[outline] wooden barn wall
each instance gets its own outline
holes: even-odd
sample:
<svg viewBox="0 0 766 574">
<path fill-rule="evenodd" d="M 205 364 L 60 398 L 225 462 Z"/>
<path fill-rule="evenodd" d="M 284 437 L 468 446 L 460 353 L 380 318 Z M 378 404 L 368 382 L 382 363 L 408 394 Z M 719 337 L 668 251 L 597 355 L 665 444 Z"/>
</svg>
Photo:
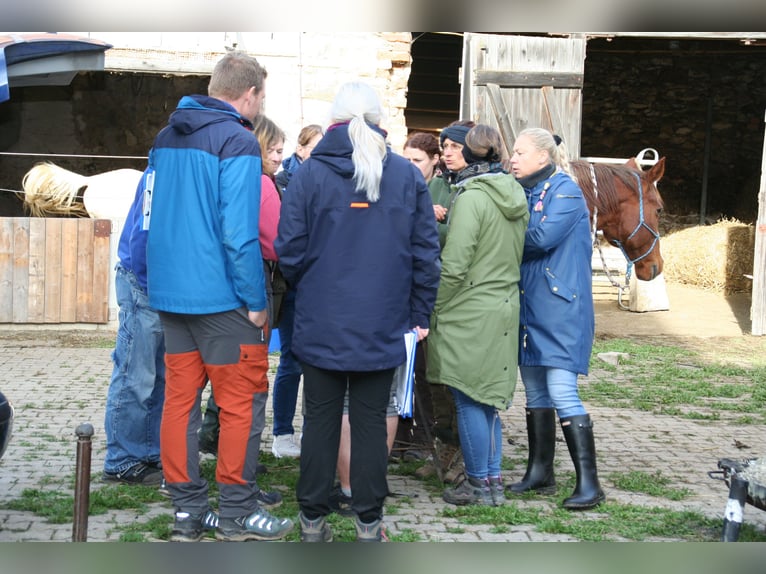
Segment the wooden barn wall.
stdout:
<svg viewBox="0 0 766 574">
<path fill-rule="evenodd" d="M 109 319 L 108 304 L 110 280 L 110 244 L 111 220 L 54 218 L 0 217 L 0 323 L 40 324 L 45 323 L 107 323 Z"/>
<path fill-rule="evenodd" d="M 706 215 L 713 221 L 722 215 L 753 223 L 758 213 L 757 201 L 764 139 L 763 120 L 766 100 L 766 46 L 744 46 L 735 41 L 695 40 L 655 40 L 616 38 L 611 42 L 601 39 L 589 39 L 586 52 L 581 141 L 581 155 L 587 156 L 631 157 L 645 147 L 653 147 L 667 158 L 666 171 L 659 187 L 666 204 L 666 213 L 676 215 L 699 214 L 705 167 L 706 133 L 709 147 Z"/>
</svg>

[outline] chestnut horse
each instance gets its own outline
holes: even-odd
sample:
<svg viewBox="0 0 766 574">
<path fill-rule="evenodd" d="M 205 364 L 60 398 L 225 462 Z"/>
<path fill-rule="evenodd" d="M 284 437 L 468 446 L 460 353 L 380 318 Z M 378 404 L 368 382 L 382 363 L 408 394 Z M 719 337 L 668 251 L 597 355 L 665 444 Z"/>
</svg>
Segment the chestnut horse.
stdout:
<svg viewBox="0 0 766 574">
<path fill-rule="evenodd" d="M 664 157 L 648 170 L 642 170 L 633 159 L 621 165 L 588 162 L 583 160 L 570 161 L 571 172 L 584 192 L 595 230 L 602 231 L 606 240 L 620 248 L 628 263 L 628 273 L 633 265 L 637 278 L 646 281 L 652 280 L 662 272 L 663 261 L 660 251 L 658 220 L 664 204 L 656 186 L 664 173 L 665 161 Z"/>
</svg>

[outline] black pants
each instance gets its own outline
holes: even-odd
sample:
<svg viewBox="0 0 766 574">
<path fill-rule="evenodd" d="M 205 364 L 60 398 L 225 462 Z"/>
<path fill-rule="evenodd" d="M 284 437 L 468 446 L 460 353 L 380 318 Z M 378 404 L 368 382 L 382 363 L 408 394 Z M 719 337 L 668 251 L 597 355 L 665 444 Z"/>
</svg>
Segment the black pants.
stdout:
<svg viewBox="0 0 766 574">
<path fill-rule="evenodd" d="M 305 413 L 300 462 L 300 474 L 296 491 L 298 503 L 305 516 L 311 520 L 330 513 L 328 501 L 335 478 L 345 390 L 349 390 L 349 419 L 351 430 L 350 476 L 353 502 L 352 507 L 362 521 L 367 523 L 381 518 L 384 500 L 388 493 L 387 472 L 386 413 L 394 369 L 369 372 L 347 372 L 323 370 L 303 363 Z"/>
</svg>

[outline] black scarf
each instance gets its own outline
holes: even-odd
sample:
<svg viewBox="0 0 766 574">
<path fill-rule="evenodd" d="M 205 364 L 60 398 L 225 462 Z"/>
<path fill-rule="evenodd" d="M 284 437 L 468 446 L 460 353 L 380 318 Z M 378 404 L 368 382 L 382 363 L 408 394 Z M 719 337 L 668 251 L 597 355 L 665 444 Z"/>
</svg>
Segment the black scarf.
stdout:
<svg viewBox="0 0 766 574">
<path fill-rule="evenodd" d="M 518 183 L 525 189 L 530 189 L 532 188 L 555 173 L 556 167 L 552 164 L 548 164 L 539 170 L 529 175 L 517 179 Z"/>
<path fill-rule="evenodd" d="M 504 173 L 504 171 L 501 163 L 495 162 L 480 161 L 476 163 L 472 163 L 457 174 L 453 181 L 454 184 L 459 184 L 472 177 L 489 173 Z"/>
</svg>

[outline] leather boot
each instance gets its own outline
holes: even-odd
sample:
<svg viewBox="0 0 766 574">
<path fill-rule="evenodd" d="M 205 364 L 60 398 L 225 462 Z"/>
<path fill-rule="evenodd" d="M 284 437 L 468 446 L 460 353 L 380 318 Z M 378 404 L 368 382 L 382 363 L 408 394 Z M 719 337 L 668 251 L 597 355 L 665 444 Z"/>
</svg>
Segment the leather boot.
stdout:
<svg viewBox="0 0 766 574">
<path fill-rule="evenodd" d="M 573 510 L 591 509 L 604 501 L 605 495 L 599 484 L 597 473 L 595 448 L 591 418 L 586 414 L 559 420 L 576 472 L 576 487 L 572 495 L 563 501 L 563 508 Z"/>
<path fill-rule="evenodd" d="M 526 415 L 529 450 L 528 463 L 525 475 L 521 481 L 507 486 L 506 490 L 513 494 L 520 494 L 530 491 L 534 491 L 540 494 L 550 494 L 555 493 L 556 489 L 553 464 L 555 451 L 555 439 L 556 429 L 554 408 L 535 408 L 526 410 Z"/>
<path fill-rule="evenodd" d="M 217 456 L 220 427 L 218 412 L 218 408 L 214 401 L 213 395 L 211 393 L 207 406 L 199 433 L 199 448 L 200 452 L 211 454 Z"/>
</svg>

